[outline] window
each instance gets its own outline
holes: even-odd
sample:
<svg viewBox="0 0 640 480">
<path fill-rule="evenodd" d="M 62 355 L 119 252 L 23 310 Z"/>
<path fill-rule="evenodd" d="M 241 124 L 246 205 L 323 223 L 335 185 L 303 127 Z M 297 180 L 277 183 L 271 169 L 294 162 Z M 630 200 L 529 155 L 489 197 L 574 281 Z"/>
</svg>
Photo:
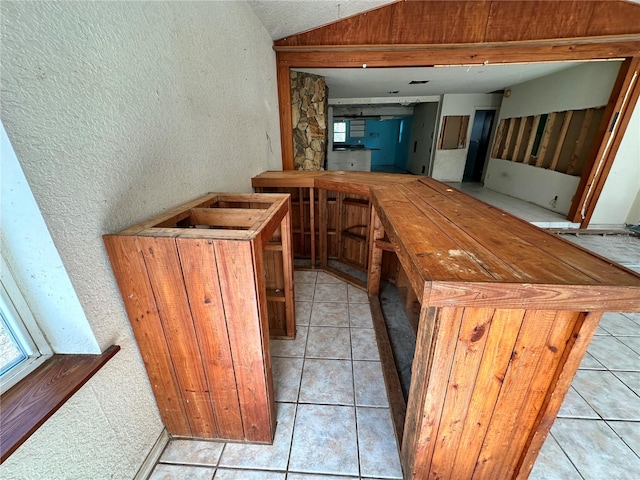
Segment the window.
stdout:
<svg viewBox="0 0 640 480">
<path fill-rule="evenodd" d="M 50 348 L 35 321 L 4 260 L 0 256 L 0 388 L 4 392 L 44 362 L 52 353 Z"/>
<path fill-rule="evenodd" d="M 338 143 L 346 142 L 347 130 L 347 125 L 346 121 L 337 121 L 333 123 L 333 142 Z"/>
</svg>

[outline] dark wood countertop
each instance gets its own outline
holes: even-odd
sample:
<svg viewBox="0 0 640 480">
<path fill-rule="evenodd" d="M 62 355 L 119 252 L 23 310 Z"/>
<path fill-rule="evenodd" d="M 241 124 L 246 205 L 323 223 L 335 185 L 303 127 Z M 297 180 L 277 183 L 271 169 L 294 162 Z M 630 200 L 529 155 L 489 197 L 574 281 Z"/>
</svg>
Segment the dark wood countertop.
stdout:
<svg viewBox="0 0 640 480">
<path fill-rule="evenodd" d="M 372 187 L 373 204 L 416 292 L 433 306 L 487 306 L 509 308 L 640 311 L 640 275 L 608 260 L 598 256 L 509 214 L 430 178 L 423 177 L 411 183 Z"/>
</svg>

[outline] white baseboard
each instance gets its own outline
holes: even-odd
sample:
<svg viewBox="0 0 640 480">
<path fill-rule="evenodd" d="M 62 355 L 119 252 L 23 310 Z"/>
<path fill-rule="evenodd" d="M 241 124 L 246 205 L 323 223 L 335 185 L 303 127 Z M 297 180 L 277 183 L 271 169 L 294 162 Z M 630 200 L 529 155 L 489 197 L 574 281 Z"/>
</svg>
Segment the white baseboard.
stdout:
<svg viewBox="0 0 640 480">
<path fill-rule="evenodd" d="M 136 474 L 133 480 L 147 480 L 150 475 L 168 443 L 169 443 L 170 437 L 165 427 L 164 428 Z"/>
</svg>

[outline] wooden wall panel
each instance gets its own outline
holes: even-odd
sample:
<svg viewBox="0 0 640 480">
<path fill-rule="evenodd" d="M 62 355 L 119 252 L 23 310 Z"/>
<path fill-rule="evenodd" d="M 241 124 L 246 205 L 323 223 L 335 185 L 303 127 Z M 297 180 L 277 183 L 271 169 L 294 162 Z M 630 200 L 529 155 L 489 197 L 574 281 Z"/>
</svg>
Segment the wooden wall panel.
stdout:
<svg viewBox="0 0 640 480">
<path fill-rule="evenodd" d="M 214 250 L 209 240 L 176 239 L 190 307 L 192 311 L 199 345 L 201 351 L 214 413 L 219 430 L 220 438 L 227 439 L 235 439 L 244 437 L 233 363 L 226 326 L 223 317 L 220 322 L 220 312 L 224 311 Z"/>
<path fill-rule="evenodd" d="M 109 236 L 103 238 L 125 306 L 157 403 L 162 419 L 168 430 L 177 436 L 191 436 L 192 432 L 186 416 L 179 385 L 172 365 L 168 348 L 151 286 L 149 282 L 146 268 L 137 237 Z"/>
<path fill-rule="evenodd" d="M 265 372 L 264 357 L 269 356 L 269 352 L 263 351 L 261 325 L 258 319 L 258 299 L 254 284 L 254 272 L 246 268 L 237 268 L 237 265 L 244 266 L 252 264 L 252 252 L 250 243 L 234 243 L 214 240 L 214 248 L 219 270 L 220 283 L 233 361 L 246 440 L 267 443 L 272 442 L 272 433 L 275 429 L 275 418 L 266 416 L 270 409 L 269 388 Z M 274 425 L 272 431 L 264 427 L 268 425 Z"/>
<path fill-rule="evenodd" d="M 553 39 L 635 33 L 640 33 L 640 6 L 624 1 L 597 2 L 586 0 L 559 1 L 553 0 L 495 1 L 446 1 L 436 0 L 418 1 L 414 0 L 394 3 L 305 32 L 275 41 L 275 46 L 415 44 L 413 45 L 495 42 L 542 39 Z"/>
<path fill-rule="evenodd" d="M 522 2 L 506 1 L 491 1 L 491 10 L 486 23 L 485 42 L 500 42 L 539 39 L 581 37 L 588 35 L 587 28 L 594 6 L 596 2 L 584 1 L 526 1 Z"/>
<path fill-rule="evenodd" d="M 184 402 L 184 407 L 192 429 L 192 436 L 206 438 L 216 437 L 218 432 L 209 395 L 208 385 L 203 367 L 197 338 L 182 278 L 182 274 L 175 239 L 156 237 L 140 237 L 139 240 L 147 268 L 150 283 L 153 290 L 176 375 Z"/>
<path fill-rule="evenodd" d="M 393 4 L 346 18 L 328 25 L 282 39 L 275 42 L 276 45 L 298 46 L 303 45 L 333 45 L 338 44 L 347 45 L 370 44 L 380 44 L 389 43 L 391 36 L 391 27 L 395 9 Z"/>
<path fill-rule="evenodd" d="M 629 33 L 640 33 L 640 5 L 627 1 L 619 1 L 614 3 L 609 1 L 601 1 L 599 2 L 594 2 L 594 9 L 587 30 L 591 35 L 609 35 Z"/>
<path fill-rule="evenodd" d="M 388 44 L 432 44 L 455 43 L 476 43 L 484 41 L 487 16 L 491 5 L 490 1 L 476 1 L 472 2 L 464 1 L 412 1 L 394 5 L 392 23 L 392 35 Z"/>
</svg>

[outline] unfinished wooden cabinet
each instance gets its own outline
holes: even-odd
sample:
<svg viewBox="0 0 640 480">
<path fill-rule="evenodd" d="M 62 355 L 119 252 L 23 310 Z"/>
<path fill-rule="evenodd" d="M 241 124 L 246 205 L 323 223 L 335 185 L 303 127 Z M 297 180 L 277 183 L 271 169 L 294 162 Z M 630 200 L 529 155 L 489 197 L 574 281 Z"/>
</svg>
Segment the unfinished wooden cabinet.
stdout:
<svg viewBox="0 0 640 480">
<path fill-rule="evenodd" d="M 294 338 L 295 330 L 290 204 L 289 195 L 238 195 L 213 193 L 114 235 L 105 235 L 104 240 L 131 324 L 145 364 L 162 418 L 170 434 L 176 436 L 271 443 L 275 430 L 275 409 L 269 343 L 269 335 Z"/>
</svg>

